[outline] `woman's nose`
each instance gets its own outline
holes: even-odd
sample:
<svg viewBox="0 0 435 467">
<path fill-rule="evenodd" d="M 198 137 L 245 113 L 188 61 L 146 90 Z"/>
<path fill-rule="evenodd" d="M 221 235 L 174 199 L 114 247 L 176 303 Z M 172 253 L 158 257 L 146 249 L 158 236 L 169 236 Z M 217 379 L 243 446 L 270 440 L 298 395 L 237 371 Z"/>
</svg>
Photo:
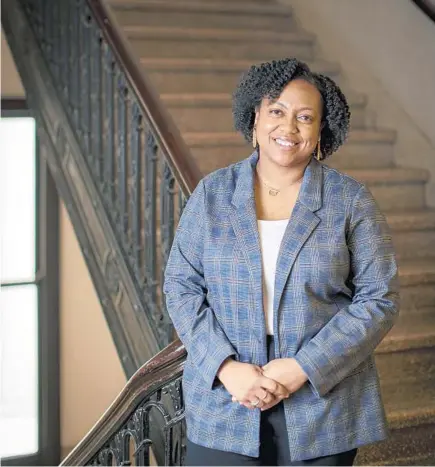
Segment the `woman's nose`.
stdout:
<svg viewBox="0 0 435 467">
<path fill-rule="evenodd" d="M 284 128 L 286 133 L 291 134 L 297 133 L 298 132 L 297 119 L 293 117 L 287 117 L 283 123 Z"/>
</svg>

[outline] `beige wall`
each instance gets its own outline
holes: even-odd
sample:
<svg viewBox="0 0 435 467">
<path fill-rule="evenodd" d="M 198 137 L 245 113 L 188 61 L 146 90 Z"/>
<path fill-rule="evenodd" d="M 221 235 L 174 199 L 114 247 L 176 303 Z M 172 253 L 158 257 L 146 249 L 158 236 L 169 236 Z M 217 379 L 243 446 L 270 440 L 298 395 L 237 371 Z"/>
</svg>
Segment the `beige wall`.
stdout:
<svg viewBox="0 0 435 467">
<path fill-rule="evenodd" d="M 431 171 L 432 179 L 427 188 L 428 200 L 435 207 L 435 127 L 434 123 L 435 109 L 434 87 L 435 79 L 435 63 L 433 50 L 435 42 L 435 25 L 409 0 L 279 0 L 284 4 L 291 5 L 303 28 L 317 35 L 319 57 L 337 62 L 342 66 L 345 81 L 353 89 L 367 94 L 369 98 L 369 110 L 375 113 L 380 127 L 391 128 L 398 130 L 398 141 L 396 149 L 396 160 L 399 165 L 426 168 Z"/>
<path fill-rule="evenodd" d="M 125 385 L 126 380 L 99 302 L 66 210 L 62 203 L 60 210 L 60 321 L 61 347 L 61 444 L 64 449 L 73 447 L 94 424 Z"/>
<path fill-rule="evenodd" d="M 60 208 L 60 337 L 60 380 L 61 414 L 61 448 L 63 453 L 68 453 L 94 424 L 125 385 L 126 380 L 101 308 L 90 278 L 74 232 L 63 203 Z M 2 78 L 2 97 L 24 97 L 24 92 L 7 45 L 2 34 L 1 74 Z"/>
<path fill-rule="evenodd" d="M 3 30 L 2 29 L 1 38 L 1 93 L 2 97 L 23 97 L 25 93 L 18 74 L 8 45 L 4 36 Z"/>
</svg>

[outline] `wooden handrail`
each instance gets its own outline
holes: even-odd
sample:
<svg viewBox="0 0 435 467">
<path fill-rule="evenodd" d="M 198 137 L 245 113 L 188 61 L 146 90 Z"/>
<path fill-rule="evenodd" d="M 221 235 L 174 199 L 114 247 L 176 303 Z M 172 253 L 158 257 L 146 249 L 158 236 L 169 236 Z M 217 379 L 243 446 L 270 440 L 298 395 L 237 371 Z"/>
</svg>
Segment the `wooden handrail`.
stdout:
<svg viewBox="0 0 435 467">
<path fill-rule="evenodd" d="M 431 20 L 435 22 L 435 0 L 412 0 Z"/>
<path fill-rule="evenodd" d="M 129 380 L 121 392 L 94 426 L 88 433 L 62 462 L 60 466 L 85 465 L 112 436 L 116 434 L 128 418 L 140 404 L 158 390 L 182 375 L 186 353 L 181 341 L 176 340 L 143 365 Z"/>
<path fill-rule="evenodd" d="M 135 58 L 130 46 L 119 31 L 119 27 L 108 8 L 102 0 L 86 0 L 104 36 L 121 68 L 125 74 L 126 79 L 134 92 L 142 109 L 153 127 L 160 146 L 164 148 L 175 177 L 185 195 L 190 195 L 203 176 L 198 167 L 172 119 L 162 104 L 159 97 Z"/>
</svg>

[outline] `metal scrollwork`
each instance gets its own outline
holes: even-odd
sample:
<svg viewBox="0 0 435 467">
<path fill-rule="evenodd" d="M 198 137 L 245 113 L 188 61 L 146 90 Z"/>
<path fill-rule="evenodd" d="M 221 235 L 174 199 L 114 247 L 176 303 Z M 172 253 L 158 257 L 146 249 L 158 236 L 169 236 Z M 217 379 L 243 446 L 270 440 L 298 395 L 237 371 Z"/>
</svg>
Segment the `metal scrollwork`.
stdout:
<svg viewBox="0 0 435 467">
<path fill-rule="evenodd" d="M 118 266 L 117 266 L 115 258 L 115 254 L 110 250 L 106 250 L 103 260 L 103 267 L 106 283 L 111 295 L 117 303 L 120 301 L 121 290 L 121 280 Z"/>
<path fill-rule="evenodd" d="M 183 465 L 185 450 L 185 434 L 184 407 L 181 388 L 181 376 L 152 393 L 150 397 L 144 400 L 124 423 L 121 427 L 90 460 L 87 465 L 110 465 L 114 461 L 119 465 L 131 465 L 132 461 L 137 465 L 150 465 L 151 450 L 154 446 L 153 435 L 151 428 L 150 417 L 163 419 L 163 429 L 165 440 L 165 465 Z M 131 450 L 131 440 L 136 448 Z"/>
</svg>

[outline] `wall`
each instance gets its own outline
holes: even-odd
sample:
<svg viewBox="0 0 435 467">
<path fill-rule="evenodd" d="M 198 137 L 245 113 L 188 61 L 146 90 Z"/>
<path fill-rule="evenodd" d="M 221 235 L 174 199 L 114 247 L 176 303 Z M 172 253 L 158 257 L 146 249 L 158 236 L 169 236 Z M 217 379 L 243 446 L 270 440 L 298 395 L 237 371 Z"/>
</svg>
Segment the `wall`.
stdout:
<svg viewBox="0 0 435 467">
<path fill-rule="evenodd" d="M 433 49 L 435 42 L 435 25 L 409 0 L 366 0 L 362 1 L 338 0 L 280 0 L 281 3 L 291 5 L 302 26 L 308 31 L 317 34 L 319 57 L 337 62 L 342 66 L 345 80 L 355 90 L 369 95 L 369 109 L 376 114 L 379 127 L 396 129 L 398 133 L 396 160 L 399 165 L 420 167 L 430 170 L 432 179 L 427 188 L 428 201 L 435 207 L 435 100 L 434 96 L 435 64 Z"/>
<path fill-rule="evenodd" d="M 25 93 L 18 74 L 9 48 L 2 29 L 1 36 L 1 96 L 4 97 L 18 97 L 16 98 L 24 97 Z"/>
<path fill-rule="evenodd" d="M 98 419 L 125 385 L 126 380 L 99 302 L 89 275 L 66 209 L 62 204 L 60 211 L 60 311 L 61 343 L 61 445 L 64 450 L 68 450 L 76 444 Z"/>
<path fill-rule="evenodd" d="M 61 410 L 61 449 L 65 455 L 86 433 L 104 412 L 125 384 L 126 380 L 99 302 L 84 261 L 65 207 L 60 205 L 60 250 L 59 254 L 60 264 L 60 386 Z M 1 74 L 2 78 L 2 97 L 24 97 L 24 91 L 2 32 Z"/>
</svg>

